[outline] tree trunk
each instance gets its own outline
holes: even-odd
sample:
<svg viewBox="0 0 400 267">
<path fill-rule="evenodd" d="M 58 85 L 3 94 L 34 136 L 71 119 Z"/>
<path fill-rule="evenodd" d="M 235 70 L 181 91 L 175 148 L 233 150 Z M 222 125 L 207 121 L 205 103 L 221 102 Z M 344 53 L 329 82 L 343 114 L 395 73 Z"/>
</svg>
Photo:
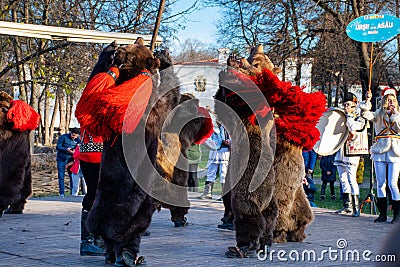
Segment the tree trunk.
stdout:
<svg viewBox="0 0 400 267">
<path fill-rule="evenodd" d="M 44 126 L 44 145 L 46 145 L 47 146 L 52 144 L 51 134 L 50 127 L 50 97 L 48 96 L 47 89 L 45 93 L 44 94 L 44 102 L 43 119 L 42 119 Z M 53 113 L 57 110 L 55 109 L 54 108 Z"/>
<path fill-rule="evenodd" d="M 58 92 L 59 107 L 59 111 L 60 125 L 59 123 L 60 134 L 62 134 L 67 133 L 66 116 L 66 104 L 64 92 Z"/>
<path fill-rule="evenodd" d="M 65 123 L 67 131 L 67 133 L 69 128 L 71 117 L 71 112 L 72 108 L 71 101 L 71 94 L 67 94 L 66 97 L 66 104 L 65 119 Z"/>
<path fill-rule="evenodd" d="M 56 95 L 55 100 L 54 109 L 53 107 L 53 112 L 49 129 L 49 133 L 50 143 L 53 144 L 54 130 L 57 117 L 59 108 L 59 99 L 58 95 Z"/>
</svg>

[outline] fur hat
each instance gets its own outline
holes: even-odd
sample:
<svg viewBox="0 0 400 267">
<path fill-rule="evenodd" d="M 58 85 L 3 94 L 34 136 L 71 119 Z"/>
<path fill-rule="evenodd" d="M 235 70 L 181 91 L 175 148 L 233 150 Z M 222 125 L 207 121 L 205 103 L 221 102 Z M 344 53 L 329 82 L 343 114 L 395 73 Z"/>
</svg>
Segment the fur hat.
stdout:
<svg viewBox="0 0 400 267">
<path fill-rule="evenodd" d="M 385 95 L 391 94 L 395 96 L 397 96 L 397 91 L 393 88 L 387 87 L 383 89 L 382 92 L 382 96 L 387 96 Z"/>
<path fill-rule="evenodd" d="M 344 94 L 343 103 L 344 103 L 348 101 L 356 102 L 357 104 L 358 100 L 357 97 L 352 93 L 350 92 L 348 92 Z"/>
</svg>

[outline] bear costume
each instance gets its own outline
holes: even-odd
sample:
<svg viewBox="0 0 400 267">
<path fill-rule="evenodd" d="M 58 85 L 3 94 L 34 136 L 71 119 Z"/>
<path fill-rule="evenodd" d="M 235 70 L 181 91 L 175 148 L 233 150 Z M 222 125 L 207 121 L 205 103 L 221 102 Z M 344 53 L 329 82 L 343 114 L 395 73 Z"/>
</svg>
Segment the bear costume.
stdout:
<svg viewBox="0 0 400 267">
<path fill-rule="evenodd" d="M 115 50 L 111 68 L 107 69 L 98 68 L 99 73 L 94 73 L 93 77 L 88 83 L 76 107 L 76 116 L 82 127 L 86 129 L 94 136 L 102 136 L 104 140 L 99 182 L 95 201 L 87 219 L 88 230 L 92 233 L 103 237 L 106 249 L 106 263 L 113 263 L 117 266 L 134 266 L 143 262 L 144 257 L 138 257 L 141 238 L 150 224 L 152 215 L 154 211 L 153 199 L 150 194 L 154 176 L 158 142 L 162 126 L 168 114 L 179 102 L 180 98 L 179 89 L 158 87 L 158 81 L 152 81 L 161 62 L 154 57 L 150 50 L 139 42 L 131 45 L 121 46 Z"/>
<path fill-rule="evenodd" d="M 182 94 L 180 104 L 171 114 L 171 120 L 167 122 L 159 143 L 157 158 L 157 170 L 160 176 L 165 180 L 153 188 L 153 196 L 156 198 L 155 203 L 156 210 L 160 211 L 162 207 L 170 209 L 171 215 L 171 219 L 175 227 L 183 227 L 187 225 L 187 220 L 185 216 L 188 212 L 190 205 L 187 194 L 188 178 L 188 169 L 187 150 L 193 143 L 198 144 L 202 144 L 212 134 L 213 128 L 211 117 L 206 109 L 199 106 L 199 101 L 190 94 Z M 158 201 L 156 196 L 160 196 L 165 201 Z"/>
<path fill-rule="evenodd" d="M 219 73 L 219 89 L 215 96 L 215 109 L 218 119 L 226 128 L 230 135 L 232 140 L 230 161 L 228 166 L 223 199 L 225 206 L 224 220 L 228 221 L 234 219 L 234 226 L 236 230 L 236 247 L 229 247 L 225 255 L 229 257 L 238 257 L 242 258 L 256 256 L 257 251 L 272 244 L 273 238 L 273 233 L 278 213 L 278 207 L 273 194 L 275 187 L 275 171 L 272 167 L 274 156 L 273 127 L 273 117 L 263 96 L 257 93 L 258 89 L 246 75 L 231 68 Z M 258 122 L 254 124 L 253 111 L 258 107 L 265 108 L 266 112 L 258 115 Z M 259 179 L 253 179 L 257 171 Z M 253 186 L 256 190 L 250 190 Z M 253 182 L 257 184 L 255 188 Z"/>
<path fill-rule="evenodd" d="M 200 144 L 204 142 L 213 132 L 211 117 L 205 108 L 199 106 L 199 100 L 190 94 L 182 94 L 179 105 L 170 113 L 168 118 L 164 125 L 164 128 L 158 144 L 157 163 L 156 167 L 160 178 L 164 179 L 154 185 L 151 195 L 155 197 L 154 205 L 159 212 L 162 207 L 170 209 L 171 215 L 171 219 L 175 227 L 182 227 L 187 225 L 187 220 L 185 216 L 188 212 L 190 205 L 187 193 L 188 169 L 187 154 L 187 150 L 193 143 Z M 155 51 L 154 56 L 160 60 L 160 86 L 164 88 L 177 88 L 179 91 L 179 80 L 174 71 L 172 59 L 167 49 Z"/>
<path fill-rule="evenodd" d="M 276 144 L 275 158 L 273 167 L 276 173 L 275 196 L 279 209 L 279 213 L 274 232 L 274 242 L 278 243 L 287 241 L 296 242 L 301 242 L 306 238 L 305 231 L 307 225 L 311 223 L 314 217 L 309 202 L 306 197 L 302 184 L 302 179 L 305 175 L 304 162 L 302 155 L 302 149 L 310 150 L 319 139 L 321 132 L 315 127 L 326 108 L 326 98 L 322 92 L 309 93 L 303 92 L 302 88 L 293 85 L 289 82 L 280 81 L 274 72 L 267 68 L 263 68 L 258 74 L 250 77 L 259 88 L 274 111 L 274 119 L 277 133 Z M 263 65 L 258 62 L 258 66 Z"/>
<path fill-rule="evenodd" d="M 302 178 L 304 174 L 304 162 L 301 153 L 303 149 L 311 149 L 319 137 L 319 130 L 315 127 L 325 108 L 326 98 L 321 92 L 309 94 L 304 92 L 300 87 L 279 80 L 275 73 L 280 72 L 263 52 L 262 46 L 256 46 L 253 50 L 249 59 L 244 61 L 249 63 L 251 67 L 247 67 L 232 56 L 228 60 L 228 66 L 232 66 L 241 72 L 229 69 L 222 74 L 230 72 L 244 85 L 238 86 L 224 82 L 227 86 L 221 84 L 215 98 L 231 107 L 240 117 L 249 135 L 250 154 L 256 156 L 247 163 L 246 171 L 237 184 L 232 175 L 239 172 L 230 170 L 242 168 L 233 163 L 242 162 L 234 160 L 234 153 L 231 154 L 231 162 L 228 172 L 232 190 L 224 196 L 225 211 L 223 223 L 234 220 L 236 235 L 237 246 L 227 248 L 226 257 L 251 257 L 258 250 L 267 250 L 272 242 L 271 228 L 274 242 L 280 242 L 293 241 L 300 242 L 305 239 L 305 228 L 313 219 L 313 213 L 302 187 Z M 272 109 L 276 131 L 276 148 L 269 138 L 263 138 L 262 144 L 269 140 L 273 155 L 263 155 L 273 162 L 272 167 L 261 186 L 255 191 L 249 193 L 249 186 L 257 167 L 255 161 L 263 160 L 257 150 L 251 150 L 261 145 L 257 138 L 253 139 L 249 126 L 255 127 L 261 124 L 264 115 L 267 119 Z M 253 212 L 269 206 L 262 214 L 268 214 L 268 219 Z M 264 227 L 268 232 L 264 232 L 261 236 L 254 225 Z M 249 204 L 254 204 L 252 209 L 246 208 Z M 271 108 L 261 100 L 266 99 Z M 245 82 L 249 77 L 253 83 Z M 267 127 L 266 132 L 265 136 L 269 136 Z M 275 132 L 269 130 L 273 137 Z M 253 200 L 257 197 L 258 203 Z M 258 190 L 259 194 L 253 195 Z M 232 150 L 234 151 L 234 140 Z M 234 131 L 231 136 L 235 135 Z"/>
<path fill-rule="evenodd" d="M 5 92 L 1 90 L 0 95 L 0 218 L 3 213 L 14 214 L 22 214 L 27 198 L 32 194 L 31 159 L 30 148 L 29 133 L 38 126 L 40 118 L 39 114 L 27 104 L 20 100 L 15 100 Z"/>
</svg>

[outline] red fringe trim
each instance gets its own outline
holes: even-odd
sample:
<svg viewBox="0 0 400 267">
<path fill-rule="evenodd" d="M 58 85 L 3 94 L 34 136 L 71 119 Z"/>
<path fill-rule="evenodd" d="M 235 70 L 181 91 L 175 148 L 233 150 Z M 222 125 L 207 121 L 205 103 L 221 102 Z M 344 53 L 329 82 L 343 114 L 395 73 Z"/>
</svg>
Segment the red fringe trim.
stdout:
<svg viewBox="0 0 400 267">
<path fill-rule="evenodd" d="M 276 120 L 276 128 L 278 136 L 288 141 L 297 146 L 303 147 L 310 150 L 319 139 L 320 135 L 319 130 L 315 127 L 326 108 L 326 100 L 325 96 L 322 92 L 310 93 L 306 93 L 298 86 L 293 86 L 292 83 L 280 81 L 279 78 L 268 69 L 264 69 L 259 75 L 250 77 L 259 88 L 267 99 L 269 105 L 273 108 L 275 113 L 279 116 Z"/>
<path fill-rule="evenodd" d="M 197 135 L 194 141 L 195 144 L 202 144 L 212 135 L 213 131 L 213 125 L 212 120 L 209 113 L 207 109 L 202 107 L 199 107 L 198 110 L 199 115 L 202 115 L 205 119 L 200 130 Z"/>
<path fill-rule="evenodd" d="M 7 113 L 7 121 L 13 123 L 13 129 L 22 132 L 27 131 L 31 131 L 37 128 L 39 124 L 40 120 L 40 115 L 30 106 L 26 103 L 21 100 L 12 100 L 11 103 L 11 107 Z"/>
<path fill-rule="evenodd" d="M 100 136 L 107 140 L 110 138 L 113 133 L 124 133 L 129 134 L 134 132 L 144 113 L 152 92 L 152 82 L 148 75 L 141 74 L 115 87 L 115 82 L 112 76 L 106 73 L 99 73 L 89 81 L 77 105 L 75 114 L 81 126 L 86 129 L 94 136 Z"/>
</svg>

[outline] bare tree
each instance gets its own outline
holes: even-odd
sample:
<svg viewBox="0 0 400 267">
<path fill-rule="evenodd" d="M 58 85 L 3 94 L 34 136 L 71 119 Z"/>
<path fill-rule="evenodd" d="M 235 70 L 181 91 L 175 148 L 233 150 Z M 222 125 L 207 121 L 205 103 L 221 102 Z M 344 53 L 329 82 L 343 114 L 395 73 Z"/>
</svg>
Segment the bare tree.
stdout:
<svg viewBox="0 0 400 267">
<path fill-rule="evenodd" d="M 195 39 L 186 39 L 180 46 L 180 47 L 176 50 L 181 52 L 175 56 L 174 55 L 174 60 L 176 63 L 189 62 L 199 61 L 204 60 L 208 60 L 213 59 L 217 57 L 217 50 L 216 48 L 211 46 L 211 47 Z"/>
<path fill-rule="evenodd" d="M 226 46 L 246 52 L 247 47 L 258 43 L 263 44 L 268 54 L 275 63 L 284 67 L 285 60 L 290 57 L 296 59 L 298 64 L 296 82 L 299 80 L 301 64 L 304 59 L 312 57 L 315 66 L 320 66 L 313 71 L 313 80 L 318 82 L 324 90 L 334 85 L 342 90 L 347 90 L 346 84 L 361 84 L 364 92 L 368 89 L 370 48 L 367 43 L 354 42 L 346 34 L 346 26 L 354 19 L 362 15 L 373 13 L 392 13 L 399 12 L 399 1 L 378 1 L 374 0 L 360 1 L 300 0 L 275 0 L 271 1 L 251 0 L 208 0 L 209 3 L 220 6 L 223 11 L 223 19 L 218 25 L 221 39 Z M 392 50 L 393 39 L 376 45 L 373 57 L 374 67 L 372 88 L 376 95 L 379 83 L 393 84 L 392 65 L 398 65 L 398 61 L 393 56 L 393 51 L 398 51 L 399 44 Z M 393 73 L 399 75 L 398 69 Z"/>
<path fill-rule="evenodd" d="M 40 142 L 48 145 L 52 140 L 52 132 L 56 126 L 63 132 L 68 130 L 72 116 L 73 105 L 80 96 L 81 92 L 85 85 L 91 69 L 97 60 L 99 52 L 105 44 L 73 44 L 69 42 L 10 36 L 0 36 L 1 55 L 0 60 L 0 86 L 11 93 L 18 87 L 17 93 L 21 99 L 29 103 L 41 114 L 42 122 L 39 131 Z M 59 1 L 43 0 L 6 0 L 0 2 L 1 9 L 0 14 L 1 20 L 55 26 L 141 34 L 151 34 L 154 28 L 158 7 L 159 0 L 124 0 L 114 1 L 98 0 L 94 1 L 84 0 L 63 0 Z M 173 15 L 171 7 L 177 0 L 166 1 L 160 28 L 160 35 L 169 40 L 176 30 L 174 23 L 184 21 L 187 14 L 194 10 L 194 5 L 183 11 Z"/>
</svg>

